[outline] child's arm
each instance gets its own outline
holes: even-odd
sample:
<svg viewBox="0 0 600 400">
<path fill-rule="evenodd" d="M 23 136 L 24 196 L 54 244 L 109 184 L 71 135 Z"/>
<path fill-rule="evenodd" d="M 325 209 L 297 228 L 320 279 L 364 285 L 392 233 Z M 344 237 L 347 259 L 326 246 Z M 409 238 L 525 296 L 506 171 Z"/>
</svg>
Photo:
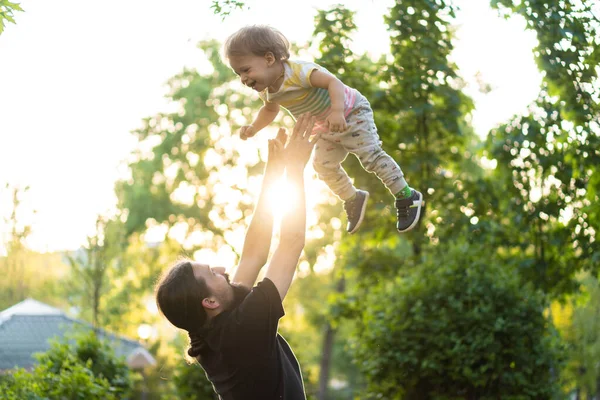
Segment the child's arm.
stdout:
<svg viewBox="0 0 600 400">
<path fill-rule="evenodd" d="M 240 137 L 244 140 L 257 134 L 261 130 L 272 122 L 278 114 L 280 107 L 278 103 L 270 102 L 265 102 L 263 106 L 259 111 L 254 120 L 250 125 L 243 126 L 240 131 Z"/>
<path fill-rule="evenodd" d="M 345 98 L 344 91 L 344 84 L 336 77 L 330 74 L 322 72 L 318 70 L 313 70 L 310 76 L 310 82 L 313 87 L 327 89 L 330 95 L 331 107 L 331 112 L 326 119 L 331 132 L 341 132 L 347 129 L 346 121 L 344 115 L 344 102 Z"/>
</svg>

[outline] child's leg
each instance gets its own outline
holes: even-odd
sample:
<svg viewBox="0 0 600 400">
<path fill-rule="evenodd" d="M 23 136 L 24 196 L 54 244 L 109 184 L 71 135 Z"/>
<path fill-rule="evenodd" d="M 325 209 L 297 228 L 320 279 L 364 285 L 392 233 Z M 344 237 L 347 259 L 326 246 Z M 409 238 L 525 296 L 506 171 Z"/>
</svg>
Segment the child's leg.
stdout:
<svg viewBox="0 0 600 400">
<path fill-rule="evenodd" d="M 313 166 L 318 178 L 324 181 L 335 195 L 337 195 L 341 200 L 345 201 L 351 198 L 355 195 L 357 190 L 353 185 L 349 177 L 341 165 L 342 161 L 347 157 L 348 153 L 341 144 L 337 143 L 321 138 L 315 147 L 314 153 Z"/>
<path fill-rule="evenodd" d="M 394 196 L 401 197 L 403 192 L 407 189 L 410 191 L 401 169 L 394 159 L 390 156 L 382 149 L 376 126 L 374 122 L 373 115 L 370 105 L 364 96 L 358 95 L 353 110 L 347 118 L 348 130 L 343 133 L 342 144 L 347 150 L 357 156 L 365 170 L 374 173 L 384 184 Z"/>
<path fill-rule="evenodd" d="M 358 96 L 352 113 L 347 117 L 348 131 L 344 132 L 342 143 L 346 149 L 358 157 L 365 170 L 372 172 L 379 178 L 396 198 L 395 205 L 397 212 L 397 222 L 396 227 L 399 232 L 405 232 L 414 228 L 419 221 L 423 202 L 423 198 L 421 193 L 409 187 L 399 166 L 382 148 L 373 117 L 373 113 L 367 100 L 362 96 Z"/>
<path fill-rule="evenodd" d="M 341 145 L 334 140 L 330 141 L 323 138 L 316 144 L 313 165 L 318 177 L 327 184 L 334 194 L 344 201 L 344 207 L 347 217 L 347 232 L 352 234 L 357 231 L 361 224 L 365 214 L 368 195 L 366 191 L 357 190 L 353 185 L 344 169 L 342 168 L 341 163 L 346 157 L 348 153 Z M 333 137 L 329 133 L 327 137 Z"/>
</svg>

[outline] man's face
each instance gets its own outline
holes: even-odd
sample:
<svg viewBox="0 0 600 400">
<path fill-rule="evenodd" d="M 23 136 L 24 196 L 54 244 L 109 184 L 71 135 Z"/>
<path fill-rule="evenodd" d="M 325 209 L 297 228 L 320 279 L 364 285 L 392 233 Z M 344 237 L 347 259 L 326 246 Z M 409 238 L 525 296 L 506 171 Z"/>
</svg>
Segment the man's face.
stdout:
<svg viewBox="0 0 600 400">
<path fill-rule="evenodd" d="M 231 309 L 240 304 L 249 292 L 249 290 L 241 286 L 231 284 L 229 280 L 229 276 L 225 271 L 227 270 L 222 267 L 210 267 L 209 265 L 196 262 L 192 262 L 195 278 L 204 280 L 210 293 L 219 303 L 224 310 Z"/>
<path fill-rule="evenodd" d="M 229 277 L 224 267 L 210 267 L 209 265 L 195 262 L 192 265 L 194 271 L 194 275 L 197 280 L 203 280 L 206 284 L 209 291 L 214 297 L 216 297 L 223 306 L 230 304 L 233 300 L 233 291 L 229 282 Z"/>
</svg>

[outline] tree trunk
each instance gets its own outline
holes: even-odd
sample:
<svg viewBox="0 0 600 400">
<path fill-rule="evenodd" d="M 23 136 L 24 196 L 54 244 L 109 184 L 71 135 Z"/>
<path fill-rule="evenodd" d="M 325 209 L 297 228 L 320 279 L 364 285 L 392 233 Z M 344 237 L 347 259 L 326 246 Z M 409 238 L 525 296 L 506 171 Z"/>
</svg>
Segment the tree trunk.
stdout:
<svg viewBox="0 0 600 400">
<path fill-rule="evenodd" d="M 317 400 L 327 400 L 327 391 L 329 379 L 330 371 L 331 359 L 333 347 L 335 332 L 331 325 L 332 324 L 327 323 L 323 342 L 322 355 L 320 366 L 319 379 L 319 389 L 317 395 Z"/>
<path fill-rule="evenodd" d="M 320 365 L 319 380 L 319 387 L 317 395 L 318 400 L 327 400 L 327 392 L 330 375 L 330 369 L 335 335 L 335 331 L 329 321 L 326 325 L 324 339 L 323 338 L 322 356 Z M 336 290 L 339 293 L 343 293 L 345 289 L 345 280 L 342 276 L 337 283 Z"/>
</svg>

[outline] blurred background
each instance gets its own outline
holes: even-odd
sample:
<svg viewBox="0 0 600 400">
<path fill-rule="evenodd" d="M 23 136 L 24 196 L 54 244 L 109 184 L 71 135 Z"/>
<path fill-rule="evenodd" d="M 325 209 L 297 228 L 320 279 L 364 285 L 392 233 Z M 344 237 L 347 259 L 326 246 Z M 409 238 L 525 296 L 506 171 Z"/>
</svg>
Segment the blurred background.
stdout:
<svg viewBox="0 0 600 400">
<path fill-rule="evenodd" d="M 84 375 L 89 381 L 89 398 L 214 399 L 202 369 L 184 358 L 188 339 L 157 314 L 152 291 L 157 278 L 180 254 L 232 269 L 236 265 L 261 182 L 267 143 L 279 126 L 291 128 L 293 121 L 283 111 L 271 126 L 251 140 L 241 142 L 236 133 L 261 107 L 258 95 L 242 85 L 219 55 L 223 39 L 243 25 L 261 23 L 279 28 L 293 43 L 293 58 L 315 60 L 370 99 L 384 149 L 399 162 L 410 185 L 424 192 L 427 210 L 418 229 L 400 236 L 396 231 L 394 201 L 383 185 L 351 156 L 343 163 L 356 185 L 371 192 L 367 216 L 357 235 L 346 235 L 342 205 L 308 167 L 308 240 L 279 327 L 299 358 L 309 399 L 361 399 L 598 398 L 600 394 L 600 254 L 595 236 L 599 227 L 600 101 L 600 6 L 593 0 L 538 1 L 396 0 L 277 2 L 218 0 L 94 2 L 24 0 L 18 4 L 0 0 L 0 253 L 0 387 L 16 399 L 32 394 L 67 399 Z M 288 200 L 280 193 L 272 193 L 273 212 L 279 217 Z M 45 338 L 53 336 L 64 340 L 51 346 Z M 68 340 L 70 331 L 82 331 L 79 338 Z M 45 352 L 41 359 L 32 358 L 33 350 Z"/>
</svg>

